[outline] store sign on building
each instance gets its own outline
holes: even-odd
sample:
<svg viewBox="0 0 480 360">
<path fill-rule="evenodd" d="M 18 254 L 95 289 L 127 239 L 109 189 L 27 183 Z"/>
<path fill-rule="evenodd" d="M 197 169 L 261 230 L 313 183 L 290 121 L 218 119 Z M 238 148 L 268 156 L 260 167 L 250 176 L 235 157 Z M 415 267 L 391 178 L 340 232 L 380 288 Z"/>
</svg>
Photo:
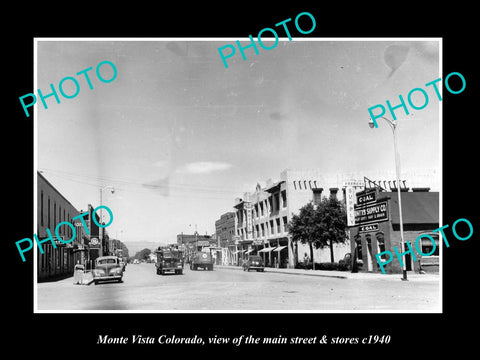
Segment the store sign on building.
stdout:
<svg viewBox="0 0 480 360">
<path fill-rule="evenodd" d="M 364 194 L 358 195 L 357 196 L 357 205 L 360 206 L 362 205 L 371 203 L 376 202 L 376 191 L 372 191 Z"/>
<path fill-rule="evenodd" d="M 251 239 L 253 230 L 252 229 L 252 203 L 248 202 L 245 202 L 244 204 L 246 213 L 246 217 L 247 239 Z"/>
<path fill-rule="evenodd" d="M 364 188 L 365 184 L 363 180 L 357 180 L 353 179 L 355 180 L 345 180 L 343 184 L 344 187 L 357 187 Z"/>
<path fill-rule="evenodd" d="M 91 238 L 90 243 L 89 242 L 90 247 L 100 247 L 100 242 L 98 238 L 94 237 L 95 238 Z"/>
<path fill-rule="evenodd" d="M 346 192 L 346 201 L 347 221 L 347 226 L 355 226 L 355 208 L 354 210 L 355 202 L 355 190 L 353 186 L 347 186 L 345 190 Z"/>
<path fill-rule="evenodd" d="M 210 244 L 211 243 L 207 240 L 198 240 L 197 242 L 197 246 L 209 246 Z"/>
<path fill-rule="evenodd" d="M 264 243 L 264 241 L 263 240 L 255 239 L 253 241 L 253 245 L 263 245 Z"/>
<path fill-rule="evenodd" d="M 373 223 L 368 225 L 363 225 L 359 226 L 359 232 L 362 233 L 367 232 L 378 231 L 379 229 L 379 224 L 377 223 Z"/>
<path fill-rule="evenodd" d="M 356 225 L 363 225 L 375 222 L 385 221 L 389 221 L 388 211 L 388 207 L 387 200 L 383 200 L 374 203 L 361 206 L 357 205 L 355 208 L 355 221 Z"/>
</svg>

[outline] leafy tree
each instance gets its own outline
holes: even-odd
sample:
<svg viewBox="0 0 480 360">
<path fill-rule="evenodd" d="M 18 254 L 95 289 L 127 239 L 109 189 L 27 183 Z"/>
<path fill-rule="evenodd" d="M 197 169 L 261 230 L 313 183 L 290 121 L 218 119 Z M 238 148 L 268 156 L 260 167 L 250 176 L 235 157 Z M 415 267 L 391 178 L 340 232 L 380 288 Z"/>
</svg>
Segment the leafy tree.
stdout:
<svg viewBox="0 0 480 360">
<path fill-rule="evenodd" d="M 299 241 L 303 244 L 308 244 L 310 249 L 310 258 L 313 264 L 313 269 L 315 265 L 313 248 L 319 249 L 329 246 L 330 248 L 331 262 L 334 262 L 333 247 L 333 243 L 344 243 L 346 240 L 346 212 L 344 204 L 333 196 L 328 198 L 323 198 L 320 203 L 316 206 L 311 202 L 301 208 L 298 215 L 293 215 L 289 227 L 293 242 Z"/>
<path fill-rule="evenodd" d="M 137 252 L 134 256 L 135 259 L 143 260 L 147 260 L 148 259 L 151 252 L 151 250 L 147 248 L 145 248 Z"/>
<path fill-rule="evenodd" d="M 317 216 L 319 220 L 319 239 L 320 247 L 330 246 L 330 250 L 331 262 L 334 262 L 333 243 L 345 243 L 346 239 L 346 228 L 347 218 L 345 204 L 341 202 L 335 197 L 331 196 L 331 197 L 322 199 L 322 200 L 316 209 Z"/>
<path fill-rule="evenodd" d="M 310 259 L 314 265 L 314 258 L 313 247 L 318 248 L 320 244 L 318 242 L 318 221 L 316 211 L 312 203 L 308 203 L 300 209 L 298 215 L 293 215 L 291 221 L 289 225 L 289 230 L 292 237 L 292 242 L 297 242 L 299 241 L 303 244 L 308 244 L 310 249 Z"/>
</svg>

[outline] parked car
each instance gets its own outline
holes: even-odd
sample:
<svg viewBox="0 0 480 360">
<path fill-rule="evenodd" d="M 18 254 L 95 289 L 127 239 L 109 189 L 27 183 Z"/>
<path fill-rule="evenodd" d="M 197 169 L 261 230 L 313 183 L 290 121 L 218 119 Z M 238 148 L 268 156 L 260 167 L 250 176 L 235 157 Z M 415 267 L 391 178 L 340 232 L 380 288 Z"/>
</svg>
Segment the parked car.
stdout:
<svg viewBox="0 0 480 360">
<path fill-rule="evenodd" d="M 193 270 L 198 270 L 198 268 L 201 268 L 205 270 L 209 270 L 212 271 L 214 266 L 214 264 L 212 256 L 210 252 L 204 252 L 198 251 L 193 257 L 190 264 L 190 269 Z"/>
<path fill-rule="evenodd" d="M 120 259 L 115 256 L 102 256 L 95 259 L 95 267 L 93 271 L 93 279 L 96 286 L 100 281 L 115 281 L 122 282 L 123 274 L 123 267 L 120 263 Z"/>
<path fill-rule="evenodd" d="M 253 255 L 248 258 L 248 260 L 243 263 L 243 270 L 246 271 L 250 271 L 250 269 L 251 269 L 263 272 L 264 270 L 264 262 L 261 256 L 257 255 Z"/>
</svg>

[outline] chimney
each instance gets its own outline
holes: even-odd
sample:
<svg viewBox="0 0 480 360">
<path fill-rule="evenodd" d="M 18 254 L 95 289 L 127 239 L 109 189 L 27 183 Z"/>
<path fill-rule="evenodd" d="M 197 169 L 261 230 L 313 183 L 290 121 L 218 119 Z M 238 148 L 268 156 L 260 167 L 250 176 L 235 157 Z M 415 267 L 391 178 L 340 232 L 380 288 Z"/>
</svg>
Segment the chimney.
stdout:
<svg viewBox="0 0 480 360">
<path fill-rule="evenodd" d="M 334 188 L 336 187 L 332 188 L 329 188 L 330 194 L 331 197 L 335 197 L 336 198 L 337 196 L 338 188 Z"/>
</svg>

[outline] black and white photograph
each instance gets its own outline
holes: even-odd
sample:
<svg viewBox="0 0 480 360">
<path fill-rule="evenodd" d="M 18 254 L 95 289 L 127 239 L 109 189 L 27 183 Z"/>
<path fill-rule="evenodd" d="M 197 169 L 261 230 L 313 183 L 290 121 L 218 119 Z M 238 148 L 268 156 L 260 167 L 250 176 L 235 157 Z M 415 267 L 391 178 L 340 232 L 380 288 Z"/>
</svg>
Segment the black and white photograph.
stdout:
<svg viewBox="0 0 480 360">
<path fill-rule="evenodd" d="M 38 245 L 35 249 L 36 311 L 251 312 L 441 312 L 441 292 L 440 219 L 441 161 L 441 87 L 436 87 L 440 77 L 442 41 L 436 38 L 348 39 L 273 39 L 254 45 L 247 39 L 176 39 L 37 39 L 36 44 L 37 103 L 36 108 L 36 212 Z M 228 44 L 240 53 L 222 62 L 222 47 Z"/>
<path fill-rule="evenodd" d="M 53 3 L 9 7 L 3 27 L 4 83 L 3 161 L 5 202 L 2 292 L 6 305 L 4 351 L 22 356 L 27 349 L 47 358 L 131 357 L 226 358 L 232 356 L 277 358 L 306 357 L 437 356 L 449 350 L 469 352 L 476 342 L 476 333 L 466 326 L 475 318 L 478 229 L 476 170 L 476 112 L 478 81 L 474 36 L 474 10 L 461 4 L 394 3 L 320 3 L 218 4 L 108 3 L 59 5 Z"/>
</svg>

